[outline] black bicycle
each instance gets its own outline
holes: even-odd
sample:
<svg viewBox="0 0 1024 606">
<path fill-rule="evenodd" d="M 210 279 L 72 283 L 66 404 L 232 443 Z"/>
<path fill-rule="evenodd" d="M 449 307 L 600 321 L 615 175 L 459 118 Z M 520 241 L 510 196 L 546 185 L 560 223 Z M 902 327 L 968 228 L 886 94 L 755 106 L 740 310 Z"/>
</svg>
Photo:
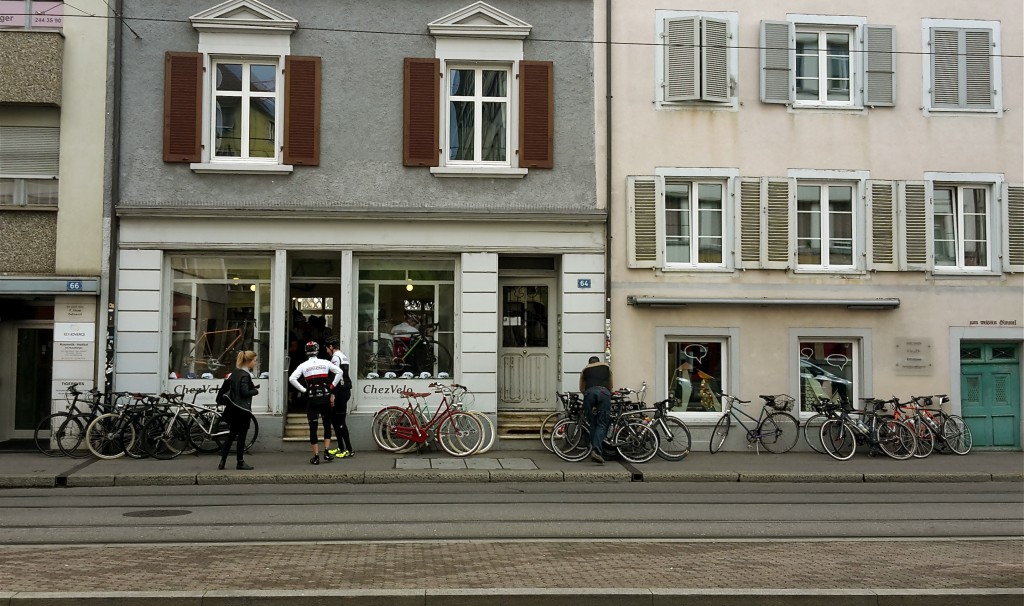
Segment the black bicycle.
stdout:
<svg viewBox="0 0 1024 606">
<path fill-rule="evenodd" d="M 748 445 L 759 446 L 772 453 L 785 453 L 794 447 L 798 438 L 799 422 L 787 412 L 793 407 L 794 399 L 787 395 L 758 395 L 764 402 L 757 418 L 735 407 L 735 404 L 748 404 L 752 401 L 746 401 L 725 393 L 718 394 L 723 406 L 723 415 L 715 425 L 710 442 L 710 453 L 717 453 L 723 445 L 729 433 L 733 417 L 745 429 Z M 749 427 L 741 416 L 753 422 Z"/>
</svg>

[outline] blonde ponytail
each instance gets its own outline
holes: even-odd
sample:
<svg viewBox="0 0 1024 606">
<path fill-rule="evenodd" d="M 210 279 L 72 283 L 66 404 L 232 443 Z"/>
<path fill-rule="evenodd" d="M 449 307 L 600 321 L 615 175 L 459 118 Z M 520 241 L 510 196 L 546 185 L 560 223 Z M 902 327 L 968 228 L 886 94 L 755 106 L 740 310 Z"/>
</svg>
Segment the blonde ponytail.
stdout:
<svg viewBox="0 0 1024 606">
<path fill-rule="evenodd" d="M 237 356 L 235 364 L 236 368 L 242 368 L 244 364 L 247 364 L 255 359 L 257 356 L 256 352 L 251 350 L 244 351 L 240 351 Z"/>
</svg>

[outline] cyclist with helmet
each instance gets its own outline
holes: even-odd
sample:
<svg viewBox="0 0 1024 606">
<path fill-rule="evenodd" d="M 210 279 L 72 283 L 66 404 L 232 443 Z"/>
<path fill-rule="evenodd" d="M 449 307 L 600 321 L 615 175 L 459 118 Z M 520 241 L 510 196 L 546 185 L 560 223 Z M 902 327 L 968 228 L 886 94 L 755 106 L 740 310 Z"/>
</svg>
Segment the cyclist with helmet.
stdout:
<svg viewBox="0 0 1024 606">
<path fill-rule="evenodd" d="M 332 391 L 342 380 L 344 372 L 340 367 L 329 361 L 318 358 L 319 346 L 315 341 L 308 341 L 304 347 L 308 359 L 300 364 L 289 377 L 289 383 L 306 396 L 306 410 L 310 431 L 310 441 L 313 454 L 310 463 L 317 466 L 320 462 L 318 439 L 318 420 L 323 417 L 324 435 L 324 462 L 329 462 L 335 457 L 329 453 L 331 438 L 331 407 Z M 331 372 L 335 375 L 333 381 L 329 380 Z"/>
<path fill-rule="evenodd" d="M 352 383 L 349 373 L 350 362 L 348 358 L 340 349 L 338 337 L 327 337 L 325 343 L 327 352 L 331 357 L 331 362 L 343 370 L 343 379 L 334 389 L 331 396 L 331 420 L 337 441 L 337 447 L 326 452 L 338 458 L 343 458 L 355 455 L 351 442 L 348 429 L 346 425 L 347 403 L 351 397 Z"/>
</svg>

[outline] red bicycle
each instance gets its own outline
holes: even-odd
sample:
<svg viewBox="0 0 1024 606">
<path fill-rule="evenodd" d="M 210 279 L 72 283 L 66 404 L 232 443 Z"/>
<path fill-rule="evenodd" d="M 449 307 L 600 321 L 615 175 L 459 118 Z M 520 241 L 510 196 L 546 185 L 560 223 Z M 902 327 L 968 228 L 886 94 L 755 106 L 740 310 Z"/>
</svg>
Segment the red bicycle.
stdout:
<svg viewBox="0 0 1024 606">
<path fill-rule="evenodd" d="M 481 422 L 471 414 L 456 409 L 445 393 L 437 409 L 431 416 L 425 400 L 431 393 L 405 391 L 398 394 L 406 399 L 406 405 L 385 407 L 375 414 L 372 424 L 372 434 L 377 445 L 382 449 L 390 452 L 401 453 L 420 448 L 431 439 L 435 440 L 445 452 L 453 456 L 464 457 L 474 453 L 482 446 L 485 436 Z M 431 382 L 430 387 L 435 388 L 434 393 L 444 393 L 439 384 Z"/>
</svg>

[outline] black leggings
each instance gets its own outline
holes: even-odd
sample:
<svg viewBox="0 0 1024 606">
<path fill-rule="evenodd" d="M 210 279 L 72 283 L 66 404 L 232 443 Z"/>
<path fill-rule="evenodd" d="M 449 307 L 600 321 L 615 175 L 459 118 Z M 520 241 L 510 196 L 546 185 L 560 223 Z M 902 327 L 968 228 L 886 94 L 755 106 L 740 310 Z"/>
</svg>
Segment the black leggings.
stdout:
<svg viewBox="0 0 1024 606">
<path fill-rule="evenodd" d="M 237 460 L 242 462 L 247 434 L 250 427 L 251 419 L 246 415 L 237 419 L 233 419 L 229 424 L 229 432 L 221 447 L 221 453 L 222 459 L 226 459 L 230 451 L 232 445 L 237 439 Z"/>
<path fill-rule="evenodd" d="M 336 392 L 334 409 L 331 412 L 331 422 L 338 440 L 338 449 L 351 451 L 353 450 L 346 422 L 347 408 L 347 403 L 351 395 L 351 390 L 345 389 L 340 389 Z"/>
<path fill-rule="evenodd" d="M 331 426 L 331 412 L 329 400 L 322 403 L 309 403 L 307 406 L 307 416 L 310 432 L 310 443 L 315 445 L 318 441 L 318 430 L 319 418 L 323 416 L 324 434 L 324 441 L 332 439 Z"/>
</svg>

